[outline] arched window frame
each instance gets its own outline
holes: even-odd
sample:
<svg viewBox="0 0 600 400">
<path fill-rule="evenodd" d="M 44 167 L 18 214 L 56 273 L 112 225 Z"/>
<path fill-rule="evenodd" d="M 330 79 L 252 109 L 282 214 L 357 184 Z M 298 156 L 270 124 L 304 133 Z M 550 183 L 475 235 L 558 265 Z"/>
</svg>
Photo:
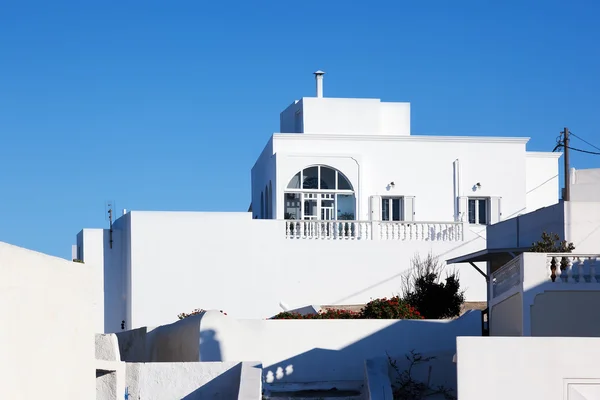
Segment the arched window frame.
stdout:
<svg viewBox="0 0 600 400">
<path fill-rule="evenodd" d="M 338 220 L 338 195 L 352 196 L 353 204 L 353 209 L 354 219 L 356 219 L 357 207 L 357 197 L 355 193 L 354 188 L 350 180 L 339 170 L 330 166 L 321 164 L 307 165 L 289 179 L 284 192 L 284 215 L 286 212 L 287 195 L 294 194 L 298 196 L 297 201 L 300 201 L 300 219 L 314 219 L 321 220 L 323 216 L 321 212 L 321 200 L 334 200 L 334 214 L 332 220 Z M 322 168 L 327 168 L 335 172 L 335 189 L 324 189 L 320 188 L 322 183 L 321 174 Z M 304 171 L 314 167 L 318 167 L 317 178 L 318 188 L 303 188 L 304 180 Z M 305 206 L 304 201 L 309 199 L 317 201 L 316 219 L 315 216 L 305 217 Z M 345 181 L 350 189 L 339 189 L 340 175 Z M 299 179 L 299 188 L 291 188 L 289 187 L 292 182 L 298 175 Z"/>
</svg>

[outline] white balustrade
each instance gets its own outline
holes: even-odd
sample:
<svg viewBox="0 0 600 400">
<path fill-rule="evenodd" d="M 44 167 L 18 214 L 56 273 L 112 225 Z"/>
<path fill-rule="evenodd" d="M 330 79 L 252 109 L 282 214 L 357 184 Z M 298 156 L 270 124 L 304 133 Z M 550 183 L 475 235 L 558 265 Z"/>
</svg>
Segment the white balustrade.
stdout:
<svg viewBox="0 0 600 400">
<path fill-rule="evenodd" d="M 342 220 L 338 221 L 322 220 L 286 220 L 286 237 L 294 239 L 315 239 L 338 240 L 360 240 L 371 239 L 371 225 L 369 221 L 352 221 Z"/>
<path fill-rule="evenodd" d="M 395 221 L 391 222 L 385 221 L 355 221 L 341 220 L 337 221 L 319 220 L 286 220 L 286 237 L 293 239 L 316 239 L 339 240 L 372 240 L 425 241 L 463 241 L 463 224 L 451 222 L 415 222 Z M 373 237 L 373 229 L 376 225 L 379 232 L 378 237 Z"/>
<path fill-rule="evenodd" d="M 561 284 L 596 283 L 600 283 L 600 275 L 597 267 L 600 265 L 600 254 L 583 254 L 561 253 L 548 253 L 547 258 L 548 277 L 555 283 Z"/>
<path fill-rule="evenodd" d="M 380 239 L 384 240 L 419 241 L 463 241 L 463 224 L 451 222 L 417 222 L 395 221 L 390 222 L 386 221 L 378 221 L 380 234 Z"/>
</svg>

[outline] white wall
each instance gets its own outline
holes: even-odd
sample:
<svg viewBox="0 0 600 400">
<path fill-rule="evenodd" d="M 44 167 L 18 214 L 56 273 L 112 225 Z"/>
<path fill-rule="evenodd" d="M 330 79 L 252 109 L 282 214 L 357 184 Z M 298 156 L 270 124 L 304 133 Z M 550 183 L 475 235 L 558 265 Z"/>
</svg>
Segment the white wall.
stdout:
<svg viewBox="0 0 600 400">
<path fill-rule="evenodd" d="M 600 398 L 600 365 L 597 361 L 600 356 L 600 338 L 560 338 L 522 337 L 518 338 L 504 337 L 459 337 L 457 340 L 458 398 L 462 400 L 476 400 L 532 399 L 557 400 L 596 399 Z"/>
<path fill-rule="evenodd" d="M 101 278 L 101 269 L 99 265 L 77 263 L 31 251 L 4 243 L 0 243 L 0 337 L 0 399 L 23 400 L 48 398 L 65 399 L 94 399 L 95 387 L 94 371 L 95 367 L 94 329 L 98 282 Z"/>
<path fill-rule="evenodd" d="M 455 320 L 242 320 L 223 315 L 218 311 L 210 311 L 176 323 L 154 329 L 146 338 L 146 360 L 154 362 L 193 361 L 247 361 L 258 360 L 262 362 L 265 382 L 269 384 L 318 382 L 323 381 L 362 381 L 365 359 L 382 356 L 386 354 L 402 356 L 413 350 L 420 353 L 428 353 L 444 351 L 455 352 L 456 336 L 481 335 L 481 312 L 472 311 Z"/>
<path fill-rule="evenodd" d="M 303 116 L 303 134 L 333 134 L 366 135 L 410 135 L 410 103 L 384 103 L 377 99 L 337 98 L 310 98 L 303 98 L 301 103 Z"/>
<path fill-rule="evenodd" d="M 276 213 L 275 194 L 277 192 L 276 169 L 276 156 L 272 151 L 272 139 L 270 139 L 265 148 L 257 160 L 251 171 L 251 186 L 252 218 L 258 218 L 262 219 L 275 218 Z M 265 190 L 266 186 L 270 188 L 270 194 Z M 263 205 L 261 208 L 261 196 Z"/>
<path fill-rule="evenodd" d="M 600 235 L 600 202 L 584 201 L 571 201 L 565 202 L 561 201 L 560 203 L 498 223 L 487 228 L 487 248 L 518 247 L 529 247 L 534 242 L 540 240 L 542 232 L 555 233 L 562 239 L 572 242 L 575 246 L 575 252 L 582 254 L 594 254 L 599 251 Z"/>
<path fill-rule="evenodd" d="M 249 213 L 141 212 L 133 211 L 128 214 L 131 225 L 130 234 L 122 233 L 123 252 L 130 256 L 120 265 L 128 271 L 129 267 L 125 263 L 129 258 L 131 273 L 131 289 L 125 297 L 132 310 L 126 325 L 128 329 L 144 326 L 156 326 L 176 320 L 178 314 L 198 308 L 223 310 L 233 316 L 249 318 L 265 318 L 282 311 L 278 304 L 282 302 L 293 308 L 313 304 L 359 304 L 368 302 L 372 298 L 391 296 L 399 292 L 401 276 L 409 270 L 411 258 L 418 252 L 422 257 L 431 251 L 443 260 L 482 249 L 486 243 L 484 237 L 468 231 L 464 242 L 418 241 L 347 241 L 291 240 L 285 238 L 285 222 L 274 220 L 251 220 Z M 467 300 L 486 300 L 486 284 L 482 276 L 469 265 L 459 265 L 461 286 L 466 289 Z M 107 328 L 120 325 L 121 305 L 111 310 L 107 299 L 106 315 L 114 321 L 107 321 Z M 108 266 L 114 270 L 122 267 Z M 124 243 L 129 240 L 130 247 Z"/>
<path fill-rule="evenodd" d="M 116 332 L 121 330 L 121 323 L 128 320 L 127 301 L 129 289 L 127 273 L 130 260 L 129 246 L 127 244 L 130 236 L 129 223 L 129 217 L 125 215 L 117 220 L 113 226 L 113 240 L 112 249 L 110 245 L 110 234 L 109 229 L 85 229 L 80 232 L 78 239 L 82 244 L 82 255 L 84 263 L 90 263 L 101 266 L 104 272 L 98 285 L 101 291 L 98 295 L 103 309 L 98 315 L 99 319 L 96 323 L 96 332 L 102 333 L 107 332 Z"/>
<path fill-rule="evenodd" d="M 415 221 L 454 221 L 456 200 L 454 196 L 501 197 L 503 218 L 525 211 L 528 196 L 540 204 L 544 202 L 551 204 L 558 202 L 558 192 L 547 194 L 545 185 L 526 195 L 526 159 L 525 144 L 528 139 L 413 136 L 381 136 L 276 134 L 273 138 L 273 153 L 277 154 L 277 201 L 281 202 L 289 181 L 299 170 L 316 163 L 330 165 L 338 169 L 348 177 L 358 195 L 359 220 L 369 220 L 368 210 L 369 198 L 374 195 L 391 196 L 415 196 Z M 534 170 L 536 178 L 555 176 L 558 162 L 552 158 L 556 165 L 554 169 Z M 460 166 L 459 183 L 454 180 L 454 163 L 458 158 Z M 279 206 L 277 218 L 283 218 L 283 208 Z M 481 189 L 473 190 L 476 183 L 481 183 Z M 395 188 L 387 188 L 392 180 L 395 184 Z M 540 196 L 533 195 L 542 189 Z"/>
<path fill-rule="evenodd" d="M 535 242 L 540 241 L 542 232 L 558 234 L 560 238 L 565 238 L 565 228 L 564 224 L 565 212 L 565 207 L 562 201 L 560 203 L 506 220 L 488 227 L 487 230 L 487 247 L 491 249 L 505 248 L 529 247 Z"/>
<path fill-rule="evenodd" d="M 585 201 L 579 202 L 570 201 L 564 202 L 565 206 L 564 214 L 565 216 L 565 240 L 573 242 L 576 248 L 575 252 L 582 254 L 595 254 L 600 253 L 600 202 Z"/>
<path fill-rule="evenodd" d="M 213 363 L 189 363 L 128 363 L 126 367 L 127 383 L 129 398 L 143 400 L 163 400 L 182 399 L 191 400 L 214 399 L 237 399 L 240 385 L 241 363 L 237 362 Z"/>
<path fill-rule="evenodd" d="M 536 152 L 526 152 L 526 210 L 523 210 L 519 213 L 531 212 L 541 208 L 549 206 L 557 202 L 559 194 L 559 178 L 558 159 L 562 153 Z M 510 218 L 515 215 L 505 215 L 504 218 Z"/>
<path fill-rule="evenodd" d="M 572 168 L 570 172 L 570 184 L 571 182 L 570 200 L 585 202 L 587 201 L 600 202 L 600 168 L 579 170 Z"/>
</svg>

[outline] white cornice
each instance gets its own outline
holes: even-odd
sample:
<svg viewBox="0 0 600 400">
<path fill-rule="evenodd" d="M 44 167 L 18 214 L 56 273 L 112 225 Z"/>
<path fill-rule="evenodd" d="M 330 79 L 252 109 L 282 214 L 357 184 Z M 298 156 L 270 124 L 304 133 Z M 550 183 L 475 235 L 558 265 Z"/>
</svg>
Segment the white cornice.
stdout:
<svg viewBox="0 0 600 400">
<path fill-rule="evenodd" d="M 553 158 L 557 159 L 561 157 L 563 153 L 561 152 L 545 152 L 527 151 L 526 154 L 527 157 L 538 158 Z"/>
<path fill-rule="evenodd" d="M 357 135 L 329 134 L 320 134 L 274 133 L 273 138 L 279 140 L 313 140 L 336 141 L 390 141 L 394 142 L 398 141 L 411 142 L 451 142 L 474 143 L 516 143 L 525 144 L 531 139 L 527 137 L 496 137 L 474 136 L 437 136 L 415 135 Z"/>
</svg>

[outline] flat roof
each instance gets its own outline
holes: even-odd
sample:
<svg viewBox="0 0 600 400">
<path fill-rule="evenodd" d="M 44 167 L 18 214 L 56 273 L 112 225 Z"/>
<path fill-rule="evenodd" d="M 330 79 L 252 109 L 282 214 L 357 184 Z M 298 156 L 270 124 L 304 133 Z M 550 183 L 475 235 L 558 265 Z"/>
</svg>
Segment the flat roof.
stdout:
<svg viewBox="0 0 600 400">
<path fill-rule="evenodd" d="M 529 251 L 531 247 L 521 247 L 519 248 L 508 248 L 486 249 L 476 252 L 446 260 L 447 265 L 448 264 L 467 263 L 493 261 L 498 255 L 505 254 L 510 254 L 515 255 L 523 253 Z"/>
</svg>

